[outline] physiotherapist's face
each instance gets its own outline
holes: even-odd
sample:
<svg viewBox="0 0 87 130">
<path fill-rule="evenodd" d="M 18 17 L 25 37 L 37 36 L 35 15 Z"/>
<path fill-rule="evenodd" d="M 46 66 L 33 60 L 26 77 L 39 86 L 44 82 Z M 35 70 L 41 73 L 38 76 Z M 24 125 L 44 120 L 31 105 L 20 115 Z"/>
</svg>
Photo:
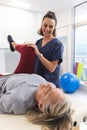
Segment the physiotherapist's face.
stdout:
<svg viewBox="0 0 87 130">
<path fill-rule="evenodd" d="M 45 18 L 42 22 L 42 26 L 41 26 L 44 37 L 48 37 L 52 36 L 53 32 L 55 28 L 55 20 L 47 17 L 48 18 Z"/>
</svg>

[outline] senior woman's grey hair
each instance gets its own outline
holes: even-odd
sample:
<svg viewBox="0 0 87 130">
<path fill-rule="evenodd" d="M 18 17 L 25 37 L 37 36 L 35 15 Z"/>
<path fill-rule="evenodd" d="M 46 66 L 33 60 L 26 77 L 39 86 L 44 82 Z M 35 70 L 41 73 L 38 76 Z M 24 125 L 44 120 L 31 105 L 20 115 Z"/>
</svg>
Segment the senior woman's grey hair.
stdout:
<svg viewBox="0 0 87 130">
<path fill-rule="evenodd" d="M 29 121 L 30 122 L 34 124 L 41 125 L 41 129 L 44 130 L 72 130 L 72 120 L 71 115 L 70 102 L 67 100 L 65 100 L 61 102 L 57 102 L 56 104 L 50 104 L 46 106 L 44 106 L 44 113 L 40 112 L 39 109 L 35 107 L 35 108 L 30 109 L 28 113 L 27 112 L 27 117 Z"/>
</svg>

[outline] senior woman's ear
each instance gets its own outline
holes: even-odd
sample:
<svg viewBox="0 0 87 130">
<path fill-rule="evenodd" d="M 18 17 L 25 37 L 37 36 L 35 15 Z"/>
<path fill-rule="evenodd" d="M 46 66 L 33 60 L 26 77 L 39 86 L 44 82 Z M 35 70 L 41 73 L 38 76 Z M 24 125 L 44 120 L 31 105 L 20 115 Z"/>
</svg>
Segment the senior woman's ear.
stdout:
<svg viewBox="0 0 87 130">
<path fill-rule="evenodd" d="M 42 112 L 44 112 L 44 110 L 43 103 L 39 102 L 38 105 L 39 110 Z"/>
</svg>

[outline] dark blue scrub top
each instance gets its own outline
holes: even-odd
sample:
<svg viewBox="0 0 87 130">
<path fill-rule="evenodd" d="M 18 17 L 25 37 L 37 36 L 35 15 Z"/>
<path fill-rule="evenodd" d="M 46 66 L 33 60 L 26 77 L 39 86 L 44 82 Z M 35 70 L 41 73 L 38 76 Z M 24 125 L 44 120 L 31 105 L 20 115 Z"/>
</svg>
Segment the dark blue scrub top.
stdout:
<svg viewBox="0 0 87 130">
<path fill-rule="evenodd" d="M 42 46 L 42 42 L 43 38 L 39 39 L 36 43 L 36 44 L 40 52 L 41 53 L 42 53 L 44 57 L 48 59 L 49 61 L 53 61 L 58 59 L 59 62 L 54 72 L 52 73 L 51 73 L 44 67 L 36 55 L 35 62 L 35 69 L 34 71 L 35 73 L 40 75 L 46 79 L 46 80 L 51 82 L 55 84 L 57 88 L 58 86 L 59 88 L 59 76 L 60 64 L 63 60 L 62 59 L 63 53 L 64 47 L 63 49 L 63 44 L 56 38 L 55 38 L 50 41 L 44 46 L 42 48 L 41 44 Z"/>
</svg>

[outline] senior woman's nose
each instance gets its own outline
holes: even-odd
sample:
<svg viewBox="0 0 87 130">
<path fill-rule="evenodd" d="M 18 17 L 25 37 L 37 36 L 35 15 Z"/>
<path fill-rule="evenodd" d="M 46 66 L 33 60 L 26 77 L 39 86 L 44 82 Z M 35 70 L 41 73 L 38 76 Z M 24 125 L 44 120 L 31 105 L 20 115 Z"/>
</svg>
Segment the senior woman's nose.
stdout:
<svg viewBox="0 0 87 130">
<path fill-rule="evenodd" d="M 48 83 L 47 86 L 47 87 L 52 88 L 52 85 Z"/>
</svg>

